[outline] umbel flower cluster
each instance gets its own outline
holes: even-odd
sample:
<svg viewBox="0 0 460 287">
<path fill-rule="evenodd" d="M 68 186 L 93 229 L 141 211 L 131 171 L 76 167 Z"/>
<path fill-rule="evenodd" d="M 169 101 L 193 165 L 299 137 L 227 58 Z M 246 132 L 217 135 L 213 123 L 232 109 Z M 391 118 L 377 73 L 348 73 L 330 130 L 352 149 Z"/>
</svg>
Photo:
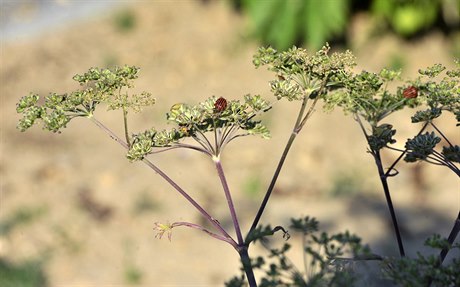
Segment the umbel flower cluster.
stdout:
<svg viewBox="0 0 460 287">
<path fill-rule="evenodd" d="M 132 87 L 132 81 L 138 77 L 139 68 L 127 66 L 120 68 L 116 68 L 113 70 L 92 68 L 87 72 L 82 75 L 77 75 L 72 78 L 84 88 L 73 92 L 61 94 L 51 93 L 45 97 L 42 104 L 39 103 L 40 96 L 33 93 L 21 98 L 17 105 L 17 112 L 22 114 L 23 118 L 18 122 L 18 127 L 22 132 L 31 127 L 37 120 L 42 121 L 45 129 L 54 132 L 58 132 L 68 124 L 73 118 L 80 117 L 91 117 L 99 104 L 106 104 L 108 110 L 113 110 L 122 109 L 126 111 L 130 109 L 138 113 L 143 107 L 153 105 L 155 101 L 151 94 L 145 92 L 138 95 L 129 95 L 126 90 Z"/>
<path fill-rule="evenodd" d="M 260 121 L 254 119 L 259 113 L 264 112 L 270 109 L 270 104 L 259 96 L 245 95 L 243 101 L 228 101 L 223 98 L 212 97 L 203 102 L 193 106 L 181 103 L 173 105 L 167 115 L 167 120 L 175 125 L 172 129 L 159 131 L 153 128 L 144 132 L 138 134 L 133 137 L 132 145 L 127 155 L 130 160 L 139 160 L 152 153 L 159 147 L 181 147 L 194 149 L 212 156 L 218 156 L 222 150 L 224 146 L 237 137 L 248 135 L 259 135 L 265 138 L 269 138 L 270 134 L 267 128 Z M 193 138 L 198 144 L 198 146 L 180 143 L 180 140 L 188 137 Z M 210 140 L 206 133 L 214 133 L 214 138 Z"/>
</svg>

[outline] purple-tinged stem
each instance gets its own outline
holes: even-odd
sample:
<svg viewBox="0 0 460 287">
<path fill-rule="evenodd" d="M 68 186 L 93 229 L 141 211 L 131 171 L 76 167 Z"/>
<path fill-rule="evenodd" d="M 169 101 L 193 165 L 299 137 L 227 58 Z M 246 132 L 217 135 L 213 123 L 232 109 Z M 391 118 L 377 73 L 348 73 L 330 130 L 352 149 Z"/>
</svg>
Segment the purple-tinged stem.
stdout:
<svg viewBox="0 0 460 287">
<path fill-rule="evenodd" d="M 200 230 L 215 238 L 219 240 L 224 241 L 232 245 L 233 245 L 233 242 L 228 238 L 215 233 L 207 229 L 200 225 L 192 223 L 186 222 L 173 222 L 175 223 L 171 224 L 171 228 L 182 226 L 183 226 L 195 229 Z"/>
<path fill-rule="evenodd" d="M 167 175 L 160 169 L 150 161 L 145 158 L 142 161 L 153 170 L 158 174 L 165 180 L 175 189 L 206 218 L 224 237 L 228 238 L 228 242 L 236 249 L 238 250 L 238 245 L 233 239 L 225 230 L 216 219 L 215 219 L 185 191 Z M 88 118 L 114 140 L 126 149 L 129 149 L 128 144 L 121 139 L 103 124 L 92 116 Z"/>
<path fill-rule="evenodd" d="M 222 185 L 227 201 L 230 212 L 236 233 L 239 246 L 243 246 L 244 242 L 236 213 L 231 195 L 225 175 L 223 169 L 222 165 L 218 156 L 213 156 L 213 160 L 215 163 L 219 178 L 220 178 Z"/>
</svg>

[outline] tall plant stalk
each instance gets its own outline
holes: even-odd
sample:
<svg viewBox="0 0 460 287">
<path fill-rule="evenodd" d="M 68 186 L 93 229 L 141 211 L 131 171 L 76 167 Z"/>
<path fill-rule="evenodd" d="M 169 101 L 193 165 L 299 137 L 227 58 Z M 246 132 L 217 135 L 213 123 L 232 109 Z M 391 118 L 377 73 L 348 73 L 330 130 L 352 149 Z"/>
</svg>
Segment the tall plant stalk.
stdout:
<svg viewBox="0 0 460 287">
<path fill-rule="evenodd" d="M 299 133 L 302 129 L 306 122 L 313 112 L 316 104 L 319 97 L 318 96 L 315 98 L 306 114 L 305 114 L 308 103 L 309 98 L 308 96 L 304 96 L 301 107 L 298 114 L 297 118 L 289 138 L 284 149 L 268 188 L 265 194 L 257 213 L 255 217 L 248 233 L 249 234 L 255 230 L 265 209 L 271 195 L 275 186 L 285 161 L 294 141 Z"/>
<path fill-rule="evenodd" d="M 394 207 L 392 201 L 390 192 L 387 179 L 388 175 L 384 172 L 383 165 L 381 159 L 380 151 L 373 152 L 373 154 L 378 171 L 380 180 L 383 188 L 387 204 L 390 214 L 394 230 L 398 245 L 399 251 L 401 257 L 405 257 L 405 253 L 402 239 Z"/>
</svg>

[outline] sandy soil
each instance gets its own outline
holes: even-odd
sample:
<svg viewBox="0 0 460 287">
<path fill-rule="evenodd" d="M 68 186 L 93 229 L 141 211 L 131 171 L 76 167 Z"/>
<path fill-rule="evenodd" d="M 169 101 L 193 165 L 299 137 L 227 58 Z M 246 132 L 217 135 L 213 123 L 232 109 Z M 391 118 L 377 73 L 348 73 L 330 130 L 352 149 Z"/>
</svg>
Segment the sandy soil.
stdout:
<svg viewBox="0 0 460 287">
<path fill-rule="evenodd" d="M 258 46 L 245 38 L 244 20 L 220 3 L 202 4 L 190 1 L 173 2 L 156 1 L 126 7 L 135 14 L 137 22 L 134 30 L 124 33 L 116 30 L 112 12 L 102 13 L 98 17 L 53 31 L 36 38 L 22 39 L 2 44 L 0 72 L 1 153 L 0 158 L 1 218 L 5 219 L 19 209 L 36 211 L 35 219 L 0 239 L 0 255 L 15 261 L 46 256 L 46 272 L 51 286 L 124 286 L 133 283 L 127 274 L 133 270 L 141 273 L 141 286 L 219 286 L 238 269 L 238 257 L 232 248 L 199 232 L 182 229 L 174 230 L 172 241 L 155 239 L 152 223 L 181 221 L 202 222 L 201 216 L 165 182 L 140 163 L 130 163 L 125 159 L 123 150 L 86 120 L 76 120 L 61 134 L 44 133 L 38 126 L 24 134 L 16 130 L 15 104 L 20 97 L 29 93 L 67 92 L 77 88 L 71 77 L 92 67 L 127 64 L 142 67 L 134 91 L 151 91 L 157 98 L 159 104 L 132 119 L 133 131 L 164 124 L 164 113 L 176 102 L 198 102 L 212 95 L 235 99 L 249 93 L 273 99 L 267 84 L 272 75 L 263 69 L 255 70 L 250 61 Z M 352 120 L 337 112 L 327 115 L 318 110 L 294 146 L 263 221 L 273 225 L 286 224 L 291 216 L 313 215 L 319 218 L 326 230 L 356 232 L 377 251 L 391 256 L 397 253 L 375 169 L 358 128 Z M 411 254 L 421 246 L 424 236 L 434 232 L 446 234 L 460 204 L 459 179 L 439 168 L 403 165 L 400 169 L 401 175 L 393 180 L 394 198 Z M 223 159 L 244 231 L 251 222 L 291 128 L 297 108 L 296 104 L 281 102 L 266 119 L 274 137 L 268 141 L 256 138 L 243 139 L 229 146 Z M 437 33 L 408 43 L 385 35 L 365 42 L 360 36 L 367 20 L 360 16 L 350 30 L 360 69 L 376 71 L 398 56 L 404 58 L 406 74 L 414 76 L 417 68 L 439 62 L 449 66 L 452 60 L 449 49 L 450 41 Z M 174 150 L 153 160 L 230 229 L 230 221 L 211 161 L 199 155 Z M 100 112 L 97 116 L 117 132 L 121 131 L 121 114 Z M 400 144 L 417 129 L 402 116 L 397 118 Z M 451 138 L 459 140 L 458 128 L 452 129 L 453 118 L 442 122 Z M 351 192 L 343 196 L 332 196 L 332 192 L 351 180 Z M 256 246 L 251 254 L 263 254 Z M 297 261 L 299 252 L 292 254 Z"/>
</svg>

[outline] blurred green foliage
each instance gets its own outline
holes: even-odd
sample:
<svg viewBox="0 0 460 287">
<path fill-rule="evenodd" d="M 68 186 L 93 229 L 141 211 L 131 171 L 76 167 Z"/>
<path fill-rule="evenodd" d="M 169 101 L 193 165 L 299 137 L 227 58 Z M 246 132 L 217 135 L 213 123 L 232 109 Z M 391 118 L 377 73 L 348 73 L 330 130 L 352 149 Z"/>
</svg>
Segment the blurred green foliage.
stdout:
<svg viewBox="0 0 460 287">
<path fill-rule="evenodd" d="M 143 274 L 141 270 L 135 266 L 134 265 L 130 265 L 126 267 L 124 271 L 124 279 L 127 284 L 132 285 L 137 285 L 141 283 L 142 282 Z"/>
<path fill-rule="evenodd" d="M 402 37 L 410 37 L 434 27 L 453 29 L 459 28 L 460 18 L 460 0 L 329 0 L 325 1 L 319 0 L 232 0 L 233 5 L 247 15 L 250 21 L 250 29 L 252 36 L 259 39 L 262 43 L 270 45 L 280 50 L 284 50 L 293 45 L 303 45 L 312 50 L 317 50 L 326 42 L 346 37 L 346 30 L 350 20 L 359 12 L 364 12 L 372 15 L 375 30 L 390 29 Z"/>
<path fill-rule="evenodd" d="M 4 219 L 0 221 L 0 236 L 6 236 L 16 228 L 16 227 L 30 223 L 42 215 L 46 212 L 46 208 L 40 207 L 20 207 L 12 212 L 11 214 Z M 4 286 L 1 283 L 0 286 Z"/>
<path fill-rule="evenodd" d="M 6 260 L 0 257 L 0 286 L 5 287 L 43 287 L 48 286 L 46 278 L 43 269 L 42 263 L 38 261 L 26 261 L 13 264 L 13 263 Z"/>
<path fill-rule="evenodd" d="M 242 189 L 243 193 L 248 196 L 252 198 L 255 198 L 262 190 L 262 182 L 260 177 L 256 175 L 253 175 L 249 177 L 243 182 Z"/>
<path fill-rule="evenodd" d="M 125 9 L 120 11 L 114 16 L 114 25 L 118 31 L 123 32 L 129 32 L 133 30 L 136 26 L 136 22 L 137 22 L 136 16 L 133 10 L 129 9 Z"/>
<path fill-rule="evenodd" d="M 296 43 L 305 42 L 310 48 L 315 49 L 323 45 L 328 40 L 343 33 L 347 23 L 350 4 L 350 0 L 331 0 L 327 1 L 309 0 L 272 0 L 268 1 L 262 0 L 235 0 L 235 2 L 239 2 L 243 11 L 248 14 L 252 25 L 251 29 L 255 36 L 265 43 L 267 43 L 279 49 L 284 50 Z"/>
<path fill-rule="evenodd" d="M 389 23 L 392 28 L 399 34 L 403 36 L 410 36 L 421 30 L 425 29 L 434 24 L 441 4 L 441 0 L 374 0 L 371 9 L 374 15 Z"/>
<path fill-rule="evenodd" d="M 335 197 L 345 196 L 344 197 L 352 195 L 362 191 L 363 189 L 361 182 L 357 176 L 356 176 L 359 172 L 355 170 L 353 171 L 343 171 L 335 175 L 332 179 L 332 186 L 330 190 L 330 194 Z"/>
</svg>

